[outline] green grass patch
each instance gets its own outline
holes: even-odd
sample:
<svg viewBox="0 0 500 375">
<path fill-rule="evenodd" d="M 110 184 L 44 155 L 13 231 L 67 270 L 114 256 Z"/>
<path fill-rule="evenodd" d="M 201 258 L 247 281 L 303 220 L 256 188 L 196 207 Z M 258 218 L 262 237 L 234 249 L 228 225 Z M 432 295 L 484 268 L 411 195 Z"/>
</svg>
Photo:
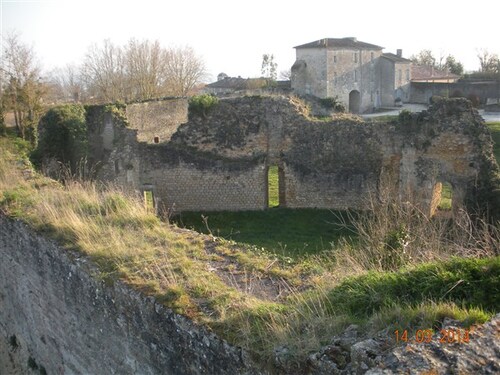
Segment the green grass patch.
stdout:
<svg viewBox="0 0 500 375">
<path fill-rule="evenodd" d="M 342 221 L 347 220 L 345 213 L 327 210 L 274 208 L 269 210 L 259 211 L 224 212 L 185 212 L 172 219 L 177 225 L 195 230 L 207 234 L 211 233 L 216 236 L 242 243 L 264 248 L 271 252 L 286 256 L 295 257 L 311 254 L 315 254 L 324 250 L 330 250 L 334 244 L 338 242 L 340 238 L 354 237 L 354 232 L 346 227 Z M 205 223 L 203 217 L 207 218 Z"/>
<path fill-rule="evenodd" d="M 268 205 L 270 208 L 279 206 L 279 189 L 278 166 L 270 166 L 268 173 Z"/>
<path fill-rule="evenodd" d="M 494 146 L 493 151 L 498 164 L 500 165 L 500 122 L 490 122 L 492 123 L 487 123 L 488 128 L 489 127 L 492 137 L 494 144 Z"/>
<path fill-rule="evenodd" d="M 360 318 L 367 318 L 376 313 L 388 308 L 418 305 L 426 301 L 436 301 L 449 302 L 469 308 L 476 307 L 492 312 L 500 311 L 500 257 L 477 259 L 471 258 L 467 259 L 459 258 L 444 262 L 419 265 L 411 269 L 394 272 L 370 272 L 362 276 L 346 279 L 339 285 L 328 292 L 327 297 L 328 310 L 334 315 L 341 313 Z"/>
<path fill-rule="evenodd" d="M 450 211 L 452 208 L 452 188 L 451 184 L 447 183 L 443 183 L 442 185 L 441 198 L 440 202 L 438 206 L 439 209 L 445 211 Z"/>
</svg>

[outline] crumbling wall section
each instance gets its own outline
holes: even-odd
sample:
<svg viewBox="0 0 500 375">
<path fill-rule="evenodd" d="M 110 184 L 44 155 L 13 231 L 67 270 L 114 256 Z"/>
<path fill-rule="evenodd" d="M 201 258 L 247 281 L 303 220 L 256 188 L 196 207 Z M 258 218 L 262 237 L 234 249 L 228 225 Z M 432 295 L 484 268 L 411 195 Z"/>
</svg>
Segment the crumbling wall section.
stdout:
<svg viewBox="0 0 500 375">
<path fill-rule="evenodd" d="M 207 152 L 201 152 L 195 149 L 180 149 L 172 145 L 147 146 L 141 149 L 141 169 L 140 180 L 143 187 L 152 191 L 158 207 L 170 209 L 177 211 L 261 210 L 267 208 L 266 193 L 266 169 L 263 157 L 241 158 L 226 158 Z"/>
<path fill-rule="evenodd" d="M 470 208 L 500 212 L 500 176 L 492 152 L 492 142 L 487 128 L 479 115 L 466 99 L 439 100 L 427 111 L 417 114 L 403 114 L 399 119 L 388 122 L 364 122 L 358 118 L 346 116 L 340 119 L 312 119 L 296 99 L 278 96 L 225 98 L 203 115 L 191 114 L 188 122 L 180 125 L 169 141 L 156 144 L 140 142 L 137 130 L 113 117 L 114 131 L 106 133 L 107 121 L 100 128 L 101 144 L 106 145 L 105 136 L 113 135 L 113 148 L 109 150 L 102 146 L 101 179 L 139 190 L 146 188 L 152 189 L 158 201 L 167 207 L 179 210 L 259 210 L 267 207 L 267 169 L 275 164 L 279 167 L 281 204 L 292 208 L 312 207 L 333 209 L 364 208 L 380 194 L 382 188 L 404 199 L 412 200 L 421 205 L 423 210 L 432 213 L 436 200 L 437 184 L 447 182 L 453 187 L 453 202 L 456 207 L 466 203 Z"/>
<path fill-rule="evenodd" d="M 126 113 L 129 129 L 137 129 L 137 140 L 140 142 L 153 143 L 167 142 L 176 131 L 180 124 L 187 122 L 188 116 L 188 103 L 187 98 L 168 98 L 166 99 L 130 104 L 126 106 Z"/>
</svg>

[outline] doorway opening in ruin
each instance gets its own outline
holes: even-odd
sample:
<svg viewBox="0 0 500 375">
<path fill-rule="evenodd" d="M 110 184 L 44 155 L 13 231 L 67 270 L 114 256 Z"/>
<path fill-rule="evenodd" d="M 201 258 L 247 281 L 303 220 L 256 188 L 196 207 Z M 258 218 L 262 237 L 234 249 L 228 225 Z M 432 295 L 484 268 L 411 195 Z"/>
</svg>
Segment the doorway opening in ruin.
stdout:
<svg viewBox="0 0 500 375">
<path fill-rule="evenodd" d="M 448 182 L 438 182 L 434 187 L 432 196 L 431 209 L 431 216 L 432 216 L 438 213 L 446 215 L 451 214 L 453 206 L 453 190 L 452 185 Z"/>
<path fill-rule="evenodd" d="M 360 113 L 360 109 L 361 101 L 360 92 L 356 90 L 354 90 L 349 93 L 349 111 L 352 113 L 356 113 L 354 114 Z"/>
<path fill-rule="evenodd" d="M 282 168 L 276 165 L 268 166 L 267 173 L 267 204 L 268 208 L 277 207 L 285 207 L 284 173 Z"/>
<path fill-rule="evenodd" d="M 154 212 L 155 210 L 155 199 L 152 185 L 145 185 L 143 189 L 144 202 L 146 210 L 149 212 Z"/>
</svg>

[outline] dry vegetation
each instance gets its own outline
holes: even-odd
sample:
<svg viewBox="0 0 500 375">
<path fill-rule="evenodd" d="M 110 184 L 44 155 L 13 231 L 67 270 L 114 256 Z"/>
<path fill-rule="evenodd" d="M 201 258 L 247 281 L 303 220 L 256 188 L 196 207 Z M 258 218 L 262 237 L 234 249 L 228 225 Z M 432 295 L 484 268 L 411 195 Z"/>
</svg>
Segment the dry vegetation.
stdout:
<svg viewBox="0 0 500 375">
<path fill-rule="evenodd" d="M 15 138 L 0 138 L 0 210 L 7 215 L 24 220 L 37 230 L 55 238 L 62 246 L 87 254 L 100 267 L 100 276 L 110 283 L 120 280 L 151 295 L 176 311 L 203 323 L 231 342 L 250 349 L 268 360 L 276 347 L 286 346 L 298 361 L 329 341 L 332 336 L 353 322 L 361 324 L 370 332 L 392 325 L 409 327 L 428 326 L 446 315 L 471 323 L 485 320 L 498 310 L 500 285 L 491 284 L 500 269 L 498 228 L 483 225 L 482 230 L 474 230 L 466 215 L 454 223 L 431 220 L 410 205 L 401 205 L 389 201 L 374 205 L 372 213 L 353 216 L 360 239 L 357 245 L 344 243 L 328 252 L 289 263 L 277 256 L 223 240 L 174 227 L 162 222 L 145 207 L 142 197 L 128 195 L 118 189 L 74 181 L 62 185 L 33 172 L 26 156 L 28 146 Z M 485 285 L 490 296 L 479 297 L 470 290 Z M 398 285 L 405 285 L 406 297 L 402 299 Z M 460 255 L 465 259 L 450 259 Z M 432 265 L 420 265 L 433 260 Z"/>
</svg>

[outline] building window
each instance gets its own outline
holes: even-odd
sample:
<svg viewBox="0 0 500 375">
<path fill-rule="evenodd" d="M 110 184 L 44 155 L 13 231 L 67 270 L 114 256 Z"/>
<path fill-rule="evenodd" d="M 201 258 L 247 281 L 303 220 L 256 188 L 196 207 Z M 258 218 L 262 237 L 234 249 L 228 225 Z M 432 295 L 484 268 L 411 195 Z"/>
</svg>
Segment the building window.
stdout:
<svg viewBox="0 0 500 375">
<path fill-rule="evenodd" d="M 401 82 L 402 80 L 402 71 L 400 68 L 398 71 L 398 82 Z"/>
<path fill-rule="evenodd" d="M 337 72 L 334 72 L 333 79 L 334 84 L 338 83 L 337 82 Z"/>
<path fill-rule="evenodd" d="M 357 63 L 358 61 L 358 56 L 357 52 L 354 52 L 353 55 L 353 59 L 354 63 Z"/>
<path fill-rule="evenodd" d="M 334 55 L 333 58 L 333 62 L 336 63 L 337 63 L 337 55 Z"/>
<path fill-rule="evenodd" d="M 358 71 L 356 70 L 354 70 L 354 82 L 358 82 Z"/>
<path fill-rule="evenodd" d="M 374 52 L 370 52 L 370 56 L 372 63 L 374 59 Z"/>
<path fill-rule="evenodd" d="M 406 81 L 409 81 L 410 79 L 410 70 L 408 69 L 406 69 Z"/>
</svg>

